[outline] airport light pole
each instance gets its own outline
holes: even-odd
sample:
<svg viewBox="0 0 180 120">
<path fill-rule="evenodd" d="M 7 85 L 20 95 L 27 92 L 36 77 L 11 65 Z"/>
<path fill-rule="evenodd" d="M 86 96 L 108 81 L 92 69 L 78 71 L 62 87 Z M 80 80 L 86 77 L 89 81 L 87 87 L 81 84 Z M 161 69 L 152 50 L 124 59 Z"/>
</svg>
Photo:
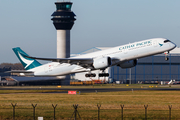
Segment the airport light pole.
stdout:
<svg viewBox="0 0 180 120">
<path fill-rule="evenodd" d="M 131 82 L 131 68 L 129 68 L 129 84 L 133 84 Z"/>
</svg>

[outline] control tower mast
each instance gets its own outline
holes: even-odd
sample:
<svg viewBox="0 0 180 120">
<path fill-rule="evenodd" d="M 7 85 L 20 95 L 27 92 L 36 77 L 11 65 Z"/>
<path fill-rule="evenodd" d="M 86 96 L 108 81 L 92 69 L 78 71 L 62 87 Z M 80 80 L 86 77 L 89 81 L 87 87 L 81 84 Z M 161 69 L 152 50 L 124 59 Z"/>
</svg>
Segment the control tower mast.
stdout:
<svg viewBox="0 0 180 120">
<path fill-rule="evenodd" d="M 50 16 L 54 16 L 53 17 L 51 20 L 52 20 L 55 27 L 57 31 L 57 58 L 66 58 L 70 57 L 70 31 L 74 24 L 75 18 L 76 15 L 71 11 L 72 3 L 73 2 L 55 2 L 56 7 L 56 11 Z"/>
</svg>

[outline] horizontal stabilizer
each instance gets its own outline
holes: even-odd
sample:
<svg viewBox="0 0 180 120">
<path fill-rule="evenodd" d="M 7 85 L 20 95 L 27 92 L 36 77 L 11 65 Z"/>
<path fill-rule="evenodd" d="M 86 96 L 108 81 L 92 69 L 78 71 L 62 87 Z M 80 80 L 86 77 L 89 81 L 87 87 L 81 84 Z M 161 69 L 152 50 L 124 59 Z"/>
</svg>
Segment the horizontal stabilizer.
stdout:
<svg viewBox="0 0 180 120">
<path fill-rule="evenodd" d="M 35 73 L 32 71 L 20 70 L 13 70 L 9 71 L 4 72 L 6 73 Z"/>
</svg>

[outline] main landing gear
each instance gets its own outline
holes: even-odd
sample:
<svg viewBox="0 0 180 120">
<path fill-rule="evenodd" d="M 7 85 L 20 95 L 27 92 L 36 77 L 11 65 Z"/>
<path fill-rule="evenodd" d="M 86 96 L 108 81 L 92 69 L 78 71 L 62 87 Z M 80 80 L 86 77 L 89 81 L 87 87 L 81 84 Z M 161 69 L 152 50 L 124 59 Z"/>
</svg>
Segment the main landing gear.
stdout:
<svg viewBox="0 0 180 120">
<path fill-rule="evenodd" d="M 89 73 L 85 74 L 85 77 L 96 77 L 96 74 L 94 73 Z"/>
<path fill-rule="evenodd" d="M 99 77 L 109 77 L 109 73 L 105 73 L 103 69 L 102 72 L 103 73 L 99 73 Z"/>
<path fill-rule="evenodd" d="M 165 61 L 168 61 L 169 59 L 168 54 L 169 56 L 169 51 L 168 51 L 164 53 L 165 55 Z"/>
<path fill-rule="evenodd" d="M 109 77 L 109 73 L 99 73 L 99 77 Z"/>
<path fill-rule="evenodd" d="M 109 77 L 109 73 L 104 73 L 104 70 L 102 70 L 102 73 L 99 73 L 99 77 Z M 85 77 L 96 77 L 96 74 L 94 73 L 90 73 L 92 72 L 85 74 Z"/>
</svg>

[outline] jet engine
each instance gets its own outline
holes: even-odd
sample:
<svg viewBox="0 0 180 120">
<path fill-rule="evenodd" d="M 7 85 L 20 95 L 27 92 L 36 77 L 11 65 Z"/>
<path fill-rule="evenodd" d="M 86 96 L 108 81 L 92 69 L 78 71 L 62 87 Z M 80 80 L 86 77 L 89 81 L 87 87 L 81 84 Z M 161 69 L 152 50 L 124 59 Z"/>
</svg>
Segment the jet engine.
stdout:
<svg viewBox="0 0 180 120">
<path fill-rule="evenodd" d="M 124 69 L 127 68 L 135 67 L 137 64 L 137 60 L 129 60 L 131 61 L 127 61 L 116 66 L 119 66 Z"/>
<path fill-rule="evenodd" d="M 94 59 L 93 65 L 95 69 L 104 69 L 110 66 L 112 62 L 111 63 L 111 58 L 109 57 L 104 57 L 100 58 Z"/>
</svg>

